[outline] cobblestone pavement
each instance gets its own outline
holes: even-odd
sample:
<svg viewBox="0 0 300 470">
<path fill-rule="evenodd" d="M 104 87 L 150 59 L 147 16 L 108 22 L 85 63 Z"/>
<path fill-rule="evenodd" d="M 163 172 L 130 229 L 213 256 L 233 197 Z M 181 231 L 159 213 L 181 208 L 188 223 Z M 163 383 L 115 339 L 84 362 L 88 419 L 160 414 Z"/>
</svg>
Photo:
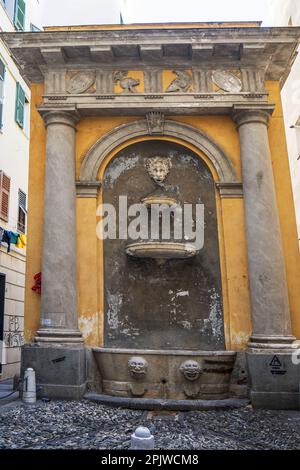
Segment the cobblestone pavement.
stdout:
<svg viewBox="0 0 300 470">
<path fill-rule="evenodd" d="M 52 401 L 48 403 L 39 402 L 33 406 L 24 405 L 20 402 L 0 409 L 0 449 L 127 449 L 130 445 L 130 437 L 137 426 L 143 424 L 150 428 L 155 437 L 156 449 L 182 449 L 199 450 L 222 449 L 300 449 L 300 412 L 289 412 L 253 411 L 250 406 L 242 409 L 223 411 L 206 411 L 158 414 L 154 412 L 117 409 L 85 401 L 73 402 Z"/>
</svg>

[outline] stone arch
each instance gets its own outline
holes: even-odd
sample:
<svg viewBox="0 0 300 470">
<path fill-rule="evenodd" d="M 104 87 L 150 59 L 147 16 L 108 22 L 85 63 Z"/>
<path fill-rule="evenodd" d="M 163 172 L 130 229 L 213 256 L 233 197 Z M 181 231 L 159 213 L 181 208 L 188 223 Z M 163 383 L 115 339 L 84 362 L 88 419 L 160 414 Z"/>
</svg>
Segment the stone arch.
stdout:
<svg viewBox="0 0 300 470">
<path fill-rule="evenodd" d="M 229 183 L 238 182 L 237 175 L 231 160 L 215 142 L 203 132 L 191 126 L 171 120 L 166 120 L 164 124 L 164 130 L 163 135 L 167 137 L 174 137 L 191 144 L 205 154 L 212 164 L 218 174 L 219 182 L 224 183 Z M 134 138 L 138 137 L 149 136 L 149 132 L 148 125 L 146 120 L 140 120 L 119 126 L 100 138 L 90 149 L 87 153 L 81 166 L 80 177 L 80 182 L 89 182 L 96 181 L 98 172 L 101 165 L 104 160 L 114 148 Z"/>
</svg>

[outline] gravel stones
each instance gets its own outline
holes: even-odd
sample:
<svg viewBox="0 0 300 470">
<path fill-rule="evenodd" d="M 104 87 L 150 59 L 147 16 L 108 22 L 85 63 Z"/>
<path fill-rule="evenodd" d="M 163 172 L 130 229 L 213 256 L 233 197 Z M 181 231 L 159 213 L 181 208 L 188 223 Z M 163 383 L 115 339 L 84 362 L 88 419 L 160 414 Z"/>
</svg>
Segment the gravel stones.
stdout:
<svg viewBox="0 0 300 470">
<path fill-rule="evenodd" d="M 19 403 L 6 409 L 2 407 L 0 415 L 0 449 L 129 449 L 131 435 L 139 425 L 148 427 L 155 438 L 155 449 L 207 450 L 216 449 L 267 449 L 300 449 L 300 412 L 293 412 L 252 410 L 251 406 L 240 409 L 224 411 L 198 411 L 162 414 L 136 410 L 118 409 L 86 401 L 74 402 L 52 401 L 48 403 L 39 402 L 30 406 Z"/>
</svg>

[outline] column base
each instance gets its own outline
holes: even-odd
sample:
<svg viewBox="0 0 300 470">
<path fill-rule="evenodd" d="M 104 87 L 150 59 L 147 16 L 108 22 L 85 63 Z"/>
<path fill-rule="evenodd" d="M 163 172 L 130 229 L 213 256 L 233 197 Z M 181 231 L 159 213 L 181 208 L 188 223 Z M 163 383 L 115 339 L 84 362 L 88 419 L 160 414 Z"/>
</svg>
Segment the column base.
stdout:
<svg viewBox="0 0 300 470">
<path fill-rule="evenodd" d="M 290 335 L 283 336 L 279 335 L 254 335 L 249 338 L 248 348 L 251 349 L 291 349 L 293 343 L 296 339 L 294 336 Z"/>
<path fill-rule="evenodd" d="M 85 349 L 83 345 L 73 345 L 35 344 L 28 344 L 22 347 L 21 364 L 21 377 L 24 378 L 24 371 L 29 367 L 33 368 L 36 374 L 37 392 L 39 397 L 45 397 L 57 399 L 61 399 L 78 400 L 82 398 L 86 390 L 86 360 Z"/>
<path fill-rule="evenodd" d="M 43 329 L 37 331 L 37 335 L 34 341 L 39 344 L 48 343 L 56 343 L 60 344 L 64 343 L 83 344 L 83 340 L 81 332 L 79 330 L 59 329 L 52 328 L 47 329 L 43 328 Z"/>
<path fill-rule="evenodd" d="M 295 360 L 295 352 L 297 355 L 297 349 L 288 348 L 275 348 L 273 344 L 271 349 L 249 349 L 246 353 L 247 362 L 250 386 L 250 395 L 253 408 L 270 409 L 275 409 L 300 410 L 300 394 L 299 390 L 300 378 L 300 365 L 299 361 Z"/>
</svg>

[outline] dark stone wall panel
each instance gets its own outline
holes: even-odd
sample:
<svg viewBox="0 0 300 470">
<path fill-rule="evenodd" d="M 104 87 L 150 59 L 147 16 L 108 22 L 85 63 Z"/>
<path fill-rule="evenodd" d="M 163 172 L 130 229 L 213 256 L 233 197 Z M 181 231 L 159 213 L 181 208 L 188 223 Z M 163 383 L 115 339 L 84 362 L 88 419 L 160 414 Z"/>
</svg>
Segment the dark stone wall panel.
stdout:
<svg viewBox="0 0 300 470">
<path fill-rule="evenodd" d="M 172 162 L 172 167 L 165 183 L 168 192 L 175 194 L 179 201 L 193 204 L 203 203 L 205 207 L 205 238 L 204 247 L 196 257 L 185 260 L 170 260 L 160 266 L 156 260 L 130 258 L 125 252 L 129 240 L 104 240 L 105 298 L 105 346 L 109 347 L 154 349 L 217 350 L 225 349 L 221 282 L 215 193 L 213 177 L 205 163 L 189 149 L 174 143 L 156 140 L 134 144 L 121 151 L 108 165 L 103 180 L 103 203 L 112 203 L 118 209 L 119 196 L 127 195 L 129 205 L 140 202 L 142 198 L 156 191 L 157 187 L 145 169 L 145 162 L 147 158 L 155 156 L 168 156 Z"/>
</svg>

